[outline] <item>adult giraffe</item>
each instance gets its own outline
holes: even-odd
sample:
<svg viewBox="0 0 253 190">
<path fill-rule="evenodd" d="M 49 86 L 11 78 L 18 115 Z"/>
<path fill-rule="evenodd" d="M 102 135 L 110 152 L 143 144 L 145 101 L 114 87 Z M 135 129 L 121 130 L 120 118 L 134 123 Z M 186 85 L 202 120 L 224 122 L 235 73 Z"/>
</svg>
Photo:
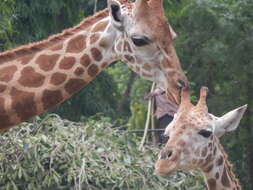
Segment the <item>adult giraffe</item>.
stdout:
<svg viewBox="0 0 253 190">
<path fill-rule="evenodd" d="M 172 43 L 175 34 L 165 18 L 163 9 L 162 0 L 137 0 L 133 4 L 124 0 L 108 0 L 108 9 L 102 11 L 84 20 L 78 25 L 59 34 L 52 36 L 46 40 L 39 42 L 22 46 L 16 49 L 9 51 L 0 54 L 0 130 L 9 128 L 46 111 L 50 108 L 60 103 L 71 96 L 87 84 L 108 65 L 112 62 L 119 60 L 124 62 L 133 70 L 141 76 L 157 83 L 166 90 L 168 95 L 174 102 L 179 103 L 180 99 L 180 87 L 188 85 L 187 79 L 183 73 L 176 53 Z"/>
</svg>

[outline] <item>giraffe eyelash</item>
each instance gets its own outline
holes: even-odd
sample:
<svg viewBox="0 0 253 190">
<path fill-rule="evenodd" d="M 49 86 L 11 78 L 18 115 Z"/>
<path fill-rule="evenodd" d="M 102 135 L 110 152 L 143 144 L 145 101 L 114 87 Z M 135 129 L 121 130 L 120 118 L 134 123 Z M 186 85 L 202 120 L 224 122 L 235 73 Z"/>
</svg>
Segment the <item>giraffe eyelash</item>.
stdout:
<svg viewBox="0 0 253 190">
<path fill-rule="evenodd" d="M 212 132 L 208 130 L 203 129 L 199 131 L 198 134 L 206 138 L 210 137 L 212 134 Z"/>
<path fill-rule="evenodd" d="M 144 46 L 148 44 L 149 44 L 149 42 L 148 38 L 144 37 L 145 38 L 139 38 L 133 37 L 131 38 L 133 42 L 135 45 L 141 47 L 139 46 Z"/>
</svg>

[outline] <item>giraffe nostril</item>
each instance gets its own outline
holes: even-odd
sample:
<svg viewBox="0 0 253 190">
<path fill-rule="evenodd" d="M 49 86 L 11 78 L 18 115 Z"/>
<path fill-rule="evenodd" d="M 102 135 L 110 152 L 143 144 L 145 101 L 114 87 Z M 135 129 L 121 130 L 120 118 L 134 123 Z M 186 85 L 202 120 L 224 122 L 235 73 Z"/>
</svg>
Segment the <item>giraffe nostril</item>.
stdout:
<svg viewBox="0 0 253 190">
<path fill-rule="evenodd" d="M 183 88 L 188 86 L 186 82 L 180 79 L 177 81 L 178 83 L 179 88 Z"/>
<path fill-rule="evenodd" d="M 162 160 L 166 160 L 167 158 L 167 154 L 165 153 L 161 153 L 160 158 Z"/>
<path fill-rule="evenodd" d="M 162 135 L 162 142 L 163 144 L 167 143 L 170 137 L 167 135 Z"/>
<path fill-rule="evenodd" d="M 172 155 L 172 151 L 164 151 L 166 152 L 162 152 L 160 156 L 160 159 L 165 160 L 169 159 Z"/>
<path fill-rule="evenodd" d="M 169 151 L 167 154 L 167 155 L 169 159 L 172 155 L 172 151 Z"/>
</svg>

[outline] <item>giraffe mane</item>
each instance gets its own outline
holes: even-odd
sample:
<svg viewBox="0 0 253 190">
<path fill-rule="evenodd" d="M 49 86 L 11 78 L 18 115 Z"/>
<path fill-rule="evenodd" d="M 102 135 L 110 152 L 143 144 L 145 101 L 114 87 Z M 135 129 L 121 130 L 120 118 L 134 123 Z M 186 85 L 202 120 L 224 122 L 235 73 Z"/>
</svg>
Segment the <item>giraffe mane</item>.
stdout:
<svg viewBox="0 0 253 190">
<path fill-rule="evenodd" d="M 230 163 L 228 159 L 228 156 L 223 147 L 218 140 L 218 146 L 220 150 L 224 156 L 224 160 L 228 170 L 230 170 L 226 173 L 231 177 L 229 178 L 233 179 L 236 184 L 237 188 L 237 189 L 241 189 L 241 187 L 238 179 L 235 175 L 233 171 L 234 166 L 232 166 L 234 165 Z"/>
<path fill-rule="evenodd" d="M 0 64 L 2 64 L 5 62 L 20 58 L 25 56 L 29 54 L 33 54 L 51 46 L 52 45 L 65 39 L 71 35 L 87 27 L 88 27 L 95 22 L 99 20 L 108 16 L 108 9 L 104 9 L 104 10 L 98 12 L 94 15 L 86 18 L 79 24 L 71 28 L 63 30 L 61 33 L 50 36 L 48 39 L 37 42 L 32 43 L 25 45 L 23 45 L 13 50 L 10 50 L 0 53 Z"/>
</svg>

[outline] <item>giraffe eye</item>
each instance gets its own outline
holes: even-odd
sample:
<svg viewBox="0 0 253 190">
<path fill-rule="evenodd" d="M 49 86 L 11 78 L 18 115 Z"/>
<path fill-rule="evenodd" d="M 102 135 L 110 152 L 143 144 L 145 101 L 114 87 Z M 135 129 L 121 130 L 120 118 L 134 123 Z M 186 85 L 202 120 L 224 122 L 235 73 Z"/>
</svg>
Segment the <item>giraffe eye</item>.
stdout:
<svg viewBox="0 0 253 190">
<path fill-rule="evenodd" d="M 149 39 L 146 37 L 141 38 L 133 37 L 131 38 L 133 42 L 135 45 L 141 47 L 139 46 L 144 46 L 148 44 L 149 44 Z"/>
<path fill-rule="evenodd" d="M 203 129 L 199 131 L 198 134 L 206 138 L 210 137 L 212 133 L 211 131 L 205 130 Z"/>
</svg>

